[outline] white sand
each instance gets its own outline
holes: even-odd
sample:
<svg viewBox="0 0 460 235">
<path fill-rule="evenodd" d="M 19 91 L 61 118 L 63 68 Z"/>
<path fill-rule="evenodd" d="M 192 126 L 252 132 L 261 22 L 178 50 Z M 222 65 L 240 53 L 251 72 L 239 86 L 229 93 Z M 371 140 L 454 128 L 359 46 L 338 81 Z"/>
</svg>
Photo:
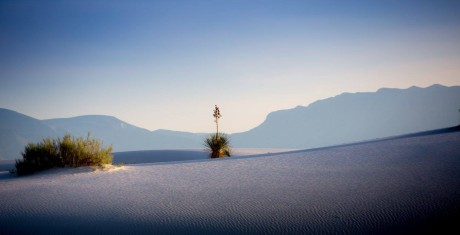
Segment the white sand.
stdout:
<svg viewBox="0 0 460 235">
<path fill-rule="evenodd" d="M 113 165 L 122 164 L 132 164 L 147 163 L 170 162 L 184 161 L 209 159 L 209 153 L 203 149 L 178 149 L 174 150 L 145 150 L 137 151 L 117 152 L 113 153 L 114 158 L 113 161 Z M 237 157 L 251 155 L 269 154 L 283 152 L 293 151 L 296 149 L 286 149 L 256 148 L 234 148 L 232 151 L 232 157 Z M 15 168 L 15 160 L 0 160 L 0 173 L 3 171 L 8 171 Z"/>
<path fill-rule="evenodd" d="M 0 173 L 0 234 L 43 233 L 73 234 L 118 233 L 124 234 L 189 233 L 260 233 L 283 234 L 302 233 L 391 233 L 417 230 L 427 232 L 432 227 L 437 231 L 445 226 L 451 226 L 460 210 L 460 132 L 454 133 L 386 141 L 311 151 L 253 157 L 244 157 L 186 162 L 160 163 L 128 166 L 115 170 L 93 172 L 86 168 L 53 170 L 30 176 L 17 178 L 5 173 Z"/>
<path fill-rule="evenodd" d="M 119 152 L 113 153 L 114 158 L 112 163 L 117 164 L 119 163 L 128 164 L 149 163 L 166 162 L 182 161 L 199 160 L 209 159 L 209 153 L 203 149 L 184 149 L 182 150 L 147 150 L 139 151 Z M 236 148 L 232 150 L 232 157 L 237 157 L 250 155 L 274 153 L 285 152 L 295 150 L 293 149 L 271 149 L 263 148 L 265 149 L 253 148 Z M 1 168 L 1 161 L 0 163 L 0 170 Z"/>
</svg>

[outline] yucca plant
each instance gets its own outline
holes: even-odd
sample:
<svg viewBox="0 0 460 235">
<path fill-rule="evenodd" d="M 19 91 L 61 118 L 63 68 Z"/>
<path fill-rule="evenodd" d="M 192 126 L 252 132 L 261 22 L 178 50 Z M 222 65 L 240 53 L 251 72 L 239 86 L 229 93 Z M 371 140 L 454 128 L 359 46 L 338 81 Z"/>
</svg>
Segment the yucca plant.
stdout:
<svg viewBox="0 0 460 235">
<path fill-rule="evenodd" d="M 214 120 L 216 124 L 216 134 L 213 134 L 205 139 L 205 145 L 206 149 L 210 152 L 210 157 L 213 158 L 221 158 L 226 156 L 230 157 L 231 155 L 231 149 L 229 139 L 227 136 L 219 134 L 219 127 L 218 122 L 221 117 L 220 111 L 218 106 L 216 104 L 213 112 L 213 116 L 215 120 Z"/>
<path fill-rule="evenodd" d="M 223 135 L 220 135 L 214 134 L 205 139 L 205 145 L 206 149 L 210 152 L 210 157 L 213 158 L 221 158 L 226 156 L 230 157 L 231 155 L 231 149 L 229 140 L 227 136 Z"/>
</svg>

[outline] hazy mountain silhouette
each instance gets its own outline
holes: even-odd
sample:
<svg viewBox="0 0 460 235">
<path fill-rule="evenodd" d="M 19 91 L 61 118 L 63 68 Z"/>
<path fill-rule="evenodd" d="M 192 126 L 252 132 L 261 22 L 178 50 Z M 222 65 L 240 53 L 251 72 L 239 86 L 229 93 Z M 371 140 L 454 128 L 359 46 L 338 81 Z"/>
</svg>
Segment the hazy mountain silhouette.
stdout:
<svg viewBox="0 0 460 235">
<path fill-rule="evenodd" d="M 232 146 L 237 147 L 266 148 L 312 148 L 373 139 L 447 127 L 459 125 L 460 91 L 460 86 L 446 87 L 439 85 L 434 85 L 427 88 L 412 87 L 407 89 L 381 89 L 376 92 L 356 93 L 344 93 L 335 97 L 317 101 L 306 107 L 301 106 L 291 109 L 278 111 L 270 113 L 262 124 L 255 128 L 246 132 L 230 135 Z M 115 151 L 125 151 L 163 149 L 203 148 L 203 139 L 206 134 L 202 134 L 164 130 L 151 131 L 137 127 L 111 116 L 93 115 L 58 119 L 40 120 L 6 109 L 0 109 L 0 160 L 21 158 L 20 153 L 28 142 L 37 142 L 46 137 L 56 138 L 67 133 L 72 135 L 86 137 L 89 131 L 92 137 L 102 140 L 105 145 L 113 145 Z"/>
<path fill-rule="evenodd" d="M 262 124 L 249 131 L 232 135 L 233 145 L 241 147 L 308 148 L 326 146 L 391 136 L 452 126 L 459 124 L 460 93 L 460 86 L 446 87 L 439 85 L 434 85 L 427 88 L 412 87 L 407 89 L 393 89 L 383 88 L 376 92 L 356 93 L 344 93 L 335 97 L 317 101 L 306 107 L 300 106 L 293 109 L 277 111 L 270 113 Z"/>
<path fill-rule="evenodd" d="M 144 147 L 150 139 L 151 132 L 145 129 L 133 126 L 114 117 L 99 115 L 90 115 L 86 116 L 82 116 L 70 118 L 50 119 L 42 121 L 48 125 L 60 136 L 62 136 L 67 133 L 77 136 L 81 136 L 86 137 L 89 132 L 92 137 L 102 139 L 105 144 L 112 144 L 117 146 L 117 149 L 123 150 L 130 149 L 130 146 L 136 149 Z"/>
<path fill-rule="evenodd" d="M 75 136 L 86 136 L 89 131 L 92 137 L 103 140 L 104 144 L 112 144 L 115 151 L 147 150 L 154 149 L 167 149 L 190 148 L 195 148 L 201 145 L 201 134 L 163 130 L 150 131 L 146 129 L 140 128 L 113 117 L 100 115 L 89 115 L 71 118 L 51 119 L 42 121 L 58 133 L 59 136 L 69 133 Z"/>
<path fill-rule="evenodd" d="M 130 151 L 139 150 L 162 149 L 200 148 L 202 145 L 203 134 L 198 134 L 164 130 L 151 131 L 134 126 L 111 116 L 93 115 L 65 118 L 42 120 L 35 119 L 11 110 L 4 109 L 0 109 L 0 160 L 13 159 L 17 159 L 21 158 L 20 153 L 24 150 L 24 146 L 28 143 L 33 142 L 38 142 L 47 137 L 55 138 L 60 137 L 68 133 L 76 137 L 86 137 L 88 133 L 94 138 L 102 140 L 104 145 L 113 145 L 115 151 Z"/>
<path fill-rule="evenodd" d="M 55 136 L 54 131 L 40 120 L 6 109 L 0 108 L 0 160 L 20 158 L 20 154 L 26 144 L 30 142 L 36 142 L 41 140 L 43 136 Z"/>
</svg>

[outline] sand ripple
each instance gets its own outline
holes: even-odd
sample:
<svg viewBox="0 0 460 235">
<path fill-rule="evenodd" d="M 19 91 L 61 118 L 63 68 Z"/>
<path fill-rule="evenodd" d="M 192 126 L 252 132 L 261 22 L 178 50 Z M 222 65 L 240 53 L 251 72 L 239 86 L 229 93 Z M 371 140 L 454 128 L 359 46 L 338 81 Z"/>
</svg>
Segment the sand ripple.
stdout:
<svg viewBox="0 0 460 235">
<path fill-rule="evenodd" d="M 20 178 L 0 177 L 0 234 L 34 234 L 38 233 L 61 234 L 157 234 L 221 233 L 226 234 L 291 234 L 322 233 L 356 234 L 410 232 L 420 231 L 429 232 L 452 226 L 455 218 L 460 213 L 460 133 L 447 134 L 386 141 L 345 147 L 265 156 L 191 162 L 127 166 L 117 171 L 53 171 Z"/>
</svg>

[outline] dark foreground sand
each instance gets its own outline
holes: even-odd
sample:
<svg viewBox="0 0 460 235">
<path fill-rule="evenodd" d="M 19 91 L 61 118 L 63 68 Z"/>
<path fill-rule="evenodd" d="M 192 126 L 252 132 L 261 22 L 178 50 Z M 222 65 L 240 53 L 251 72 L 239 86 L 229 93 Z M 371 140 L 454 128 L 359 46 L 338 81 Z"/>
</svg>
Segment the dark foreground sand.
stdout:
<svg viewBox="0 0 460 235">
<path fill-rule="evenodd" d="M 453 229 L 459 234 L 458 217 L 460 210 L 460 132 L 389 140 L 348 146 L 253 157 L 239 157 L 227 159 L 128 165 L 109 171 L 92 171 L 88 168 L 53 170 L 26 177 L 17 178 L 5 173 L 0 173 L 0 234 L 169 234 L 197 233 L 252 234 L 294 234 L 339 233 L 364 234 L 377 233 L 440 232 L 444 229 Z"/>
</svg>

